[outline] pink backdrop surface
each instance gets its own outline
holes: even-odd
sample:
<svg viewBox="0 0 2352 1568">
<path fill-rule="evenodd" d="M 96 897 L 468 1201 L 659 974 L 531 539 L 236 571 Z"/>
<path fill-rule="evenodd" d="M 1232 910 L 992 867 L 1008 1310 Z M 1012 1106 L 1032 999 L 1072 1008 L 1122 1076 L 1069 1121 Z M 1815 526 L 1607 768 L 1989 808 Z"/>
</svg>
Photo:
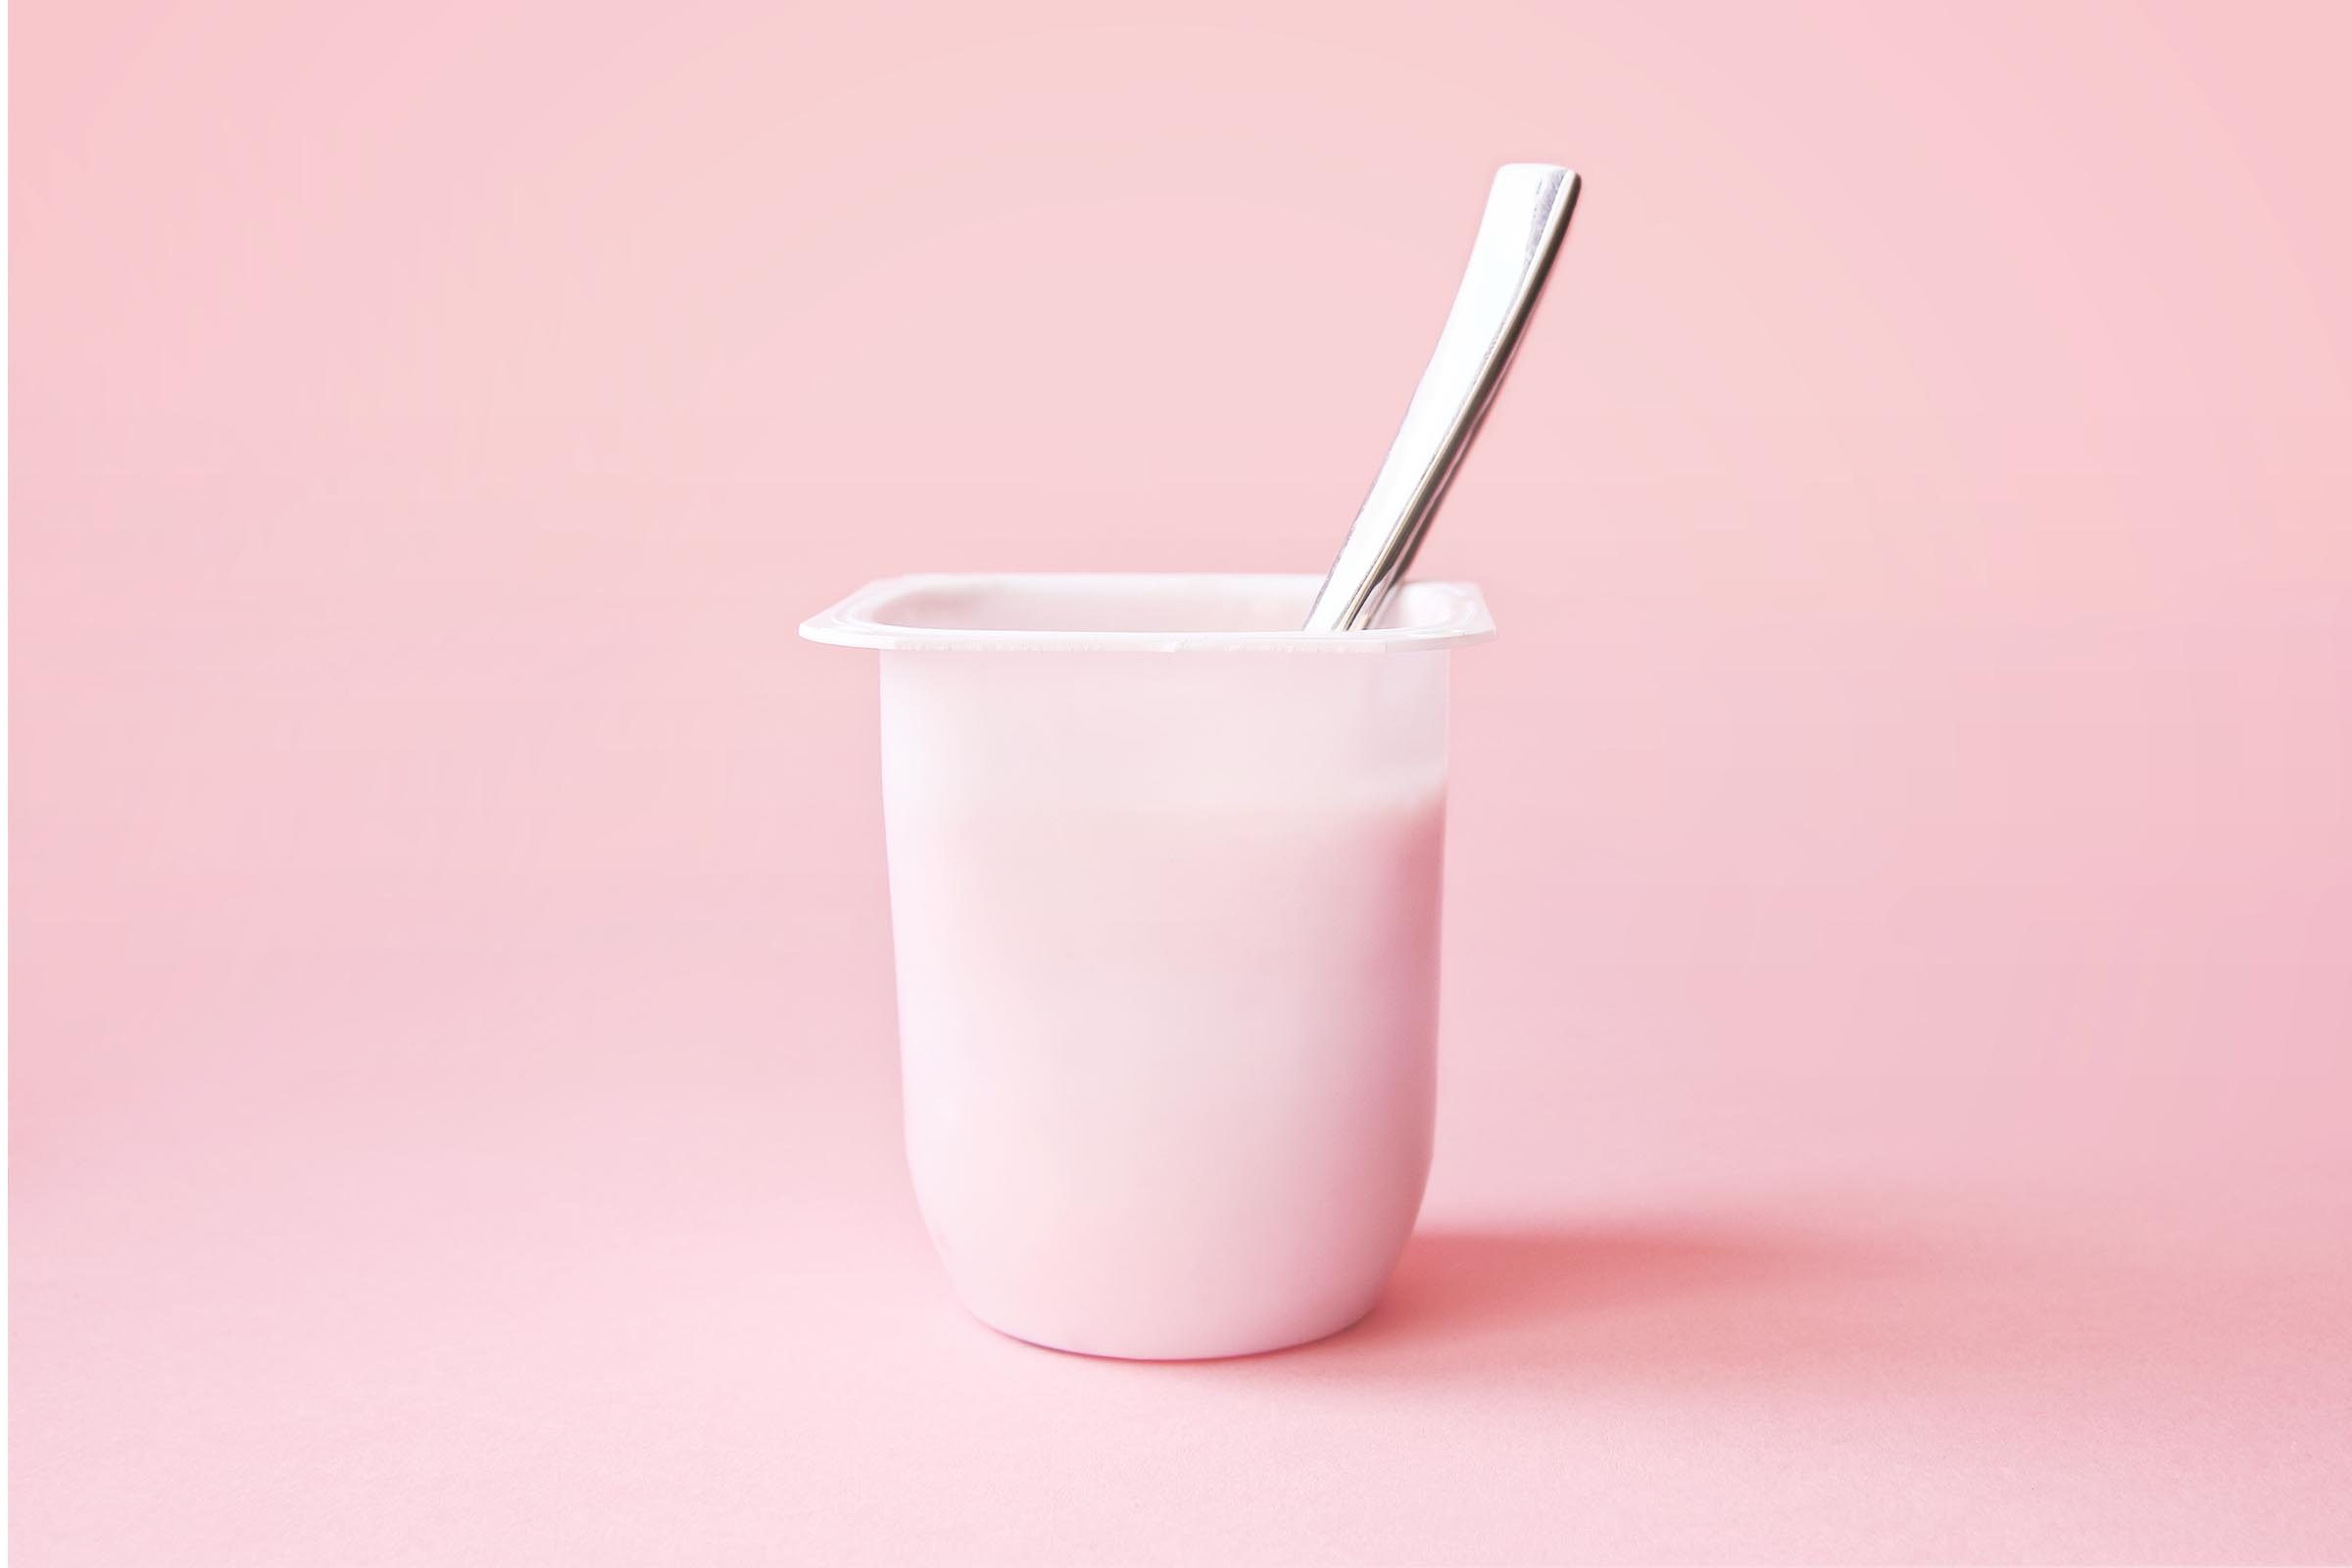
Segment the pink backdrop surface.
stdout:
<svg viewBox="0 0 2352 1568">
<path fill-rule="evenodd" d="M 2352 207 L 2342 199 L 2352 9 L 2261 7 L 499 6 L 24 2 L 15 9 L 13 1494 L 18 1561 L 32 1565 L 1213 1560 L 2344 1559 L 2352 1554 Z M 1384 1307 L 1338 1341 L 1262 1360 L 1158 1367 L 1054 1356 L 992 1336 L 953 1306 L 911 1205 L 901 1153 L 870 665 L 794 639 L 797 620 L 869 576 L 920 568 L 1321 569 L 1370 475 L 1440 321 L 1494 164 L 1566 161 L 1590 183 L 1551 299 L 1423 564 L 1485 585 L 1504 635 L 1458 661 L 1440 1144 L 1421 1232 Z"/>
</svg>

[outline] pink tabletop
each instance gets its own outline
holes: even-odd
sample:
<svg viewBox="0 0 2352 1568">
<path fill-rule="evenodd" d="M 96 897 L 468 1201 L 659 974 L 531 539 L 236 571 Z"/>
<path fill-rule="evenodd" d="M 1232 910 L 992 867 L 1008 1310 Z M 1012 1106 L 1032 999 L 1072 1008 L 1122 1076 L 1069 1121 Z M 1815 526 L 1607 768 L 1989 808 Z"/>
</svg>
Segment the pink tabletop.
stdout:
<svg viewBox="0 0 2352 1568">
<path fill-rule="evenodd" d="M 2340 200 L 2352 11 L 2209 8 L 1067 8 L 41 4 L 16 11 L 13 1501 L 16 1559 L 28 1565 L 1253 1561 L 2343 1560 L 2352 1556 L 2352 211 Z M 1429 572 L 1484 584 L 1503 636 L 1458 658 L 1439 1152 L 1422 1227 L 1383 1306 L 1338 1340 L 1254 1360 L 1148 1366 L 1039 1352 L 964 1318 L 933 1263 L 901 1165 L 870 657 L 797 643 L 794 622 L 868 577 L 917 569 L 1319 569 L 1340 536 L 1432 340 L 1493 164 L 1567 161 L 1591 182 L 1550 304 L 1425 558 Z"/>
</svg>

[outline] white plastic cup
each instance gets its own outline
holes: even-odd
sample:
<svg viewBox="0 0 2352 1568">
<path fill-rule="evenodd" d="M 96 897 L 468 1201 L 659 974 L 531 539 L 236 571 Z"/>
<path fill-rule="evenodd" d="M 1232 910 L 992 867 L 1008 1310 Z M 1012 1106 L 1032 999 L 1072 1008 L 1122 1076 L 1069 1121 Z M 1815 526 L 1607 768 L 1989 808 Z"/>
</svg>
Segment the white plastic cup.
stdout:
<svg viewBox="0 0 2352 1568">
<path fill-rule="evenodd" d="M 1313 1340 L 1347 1327 L 1371 1309 L 1413 1227 L 1432 1143 L 1449 651 L 1494 635 L 1475 587 L 1408 583 L 1375 631 L 1298 632 L 1318 582 L 1306 576 L 1038 575 L 905 577 L 874 583 L 802 627 L 811 640 L 881 650 L 883 781 L 909 1162 L 921 1210 L 959 1298 L 981 1320 L 1021 1341 L 1099 1355 L 1165 1359 L 1250 1354 Z"/>
</svg>

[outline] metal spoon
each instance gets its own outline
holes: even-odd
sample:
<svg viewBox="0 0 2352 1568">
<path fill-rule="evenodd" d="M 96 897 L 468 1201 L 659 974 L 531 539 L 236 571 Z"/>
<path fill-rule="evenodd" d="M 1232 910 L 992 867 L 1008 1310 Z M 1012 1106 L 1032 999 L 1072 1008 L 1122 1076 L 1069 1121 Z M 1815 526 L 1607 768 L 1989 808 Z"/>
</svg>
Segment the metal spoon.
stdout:
<svg viewBox="0 0 2352 1568">
<path fill-rule="evenodd" d="M 1311 609 L 1305 627 L 1309 631 L 1361 629 L 1372 625 L 1408 566 L 1450 481 L 1503 379 L 1567 229 L 1582 181 L 1574 172 L 1556 166 L 1514 163 L 1497 171 L 1458 294 L 1396 436 Z"/>
</svg>

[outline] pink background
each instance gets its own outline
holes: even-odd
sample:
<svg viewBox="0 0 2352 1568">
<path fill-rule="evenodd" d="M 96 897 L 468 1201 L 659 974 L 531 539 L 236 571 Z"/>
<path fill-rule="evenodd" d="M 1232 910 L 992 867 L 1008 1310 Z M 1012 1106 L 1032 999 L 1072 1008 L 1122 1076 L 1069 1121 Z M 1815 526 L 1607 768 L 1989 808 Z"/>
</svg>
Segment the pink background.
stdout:
<svg viewBox="0 0 2352 1568">
<path fill-rule="evenodd" d="M 2352 7 L 712 7 L 26 3 L 16 7 L 14 1486 L 23 1564 L 1086 1560 L 2297 1559 L 2352 1557 L 2352 207 L 2343 199 Z M 1323 1348 L 1252 1361 L 1161 1368 L 1058 1357 L 993 1337 L 950 1304 L 901 1168 L 869 662 L 795 641 L 796 620 L 871 575 L 928 567 L 1320 569 L 1368 479 L 1440 321 L 1493 164 L 1568 161 L 1590 184 L 1550 303 L 1424 564 L 1486 585 L 1504 637 L 1459 661 L 1441 1144 L 1421 1235 L 1376 1317 Z"/>
</svg>

